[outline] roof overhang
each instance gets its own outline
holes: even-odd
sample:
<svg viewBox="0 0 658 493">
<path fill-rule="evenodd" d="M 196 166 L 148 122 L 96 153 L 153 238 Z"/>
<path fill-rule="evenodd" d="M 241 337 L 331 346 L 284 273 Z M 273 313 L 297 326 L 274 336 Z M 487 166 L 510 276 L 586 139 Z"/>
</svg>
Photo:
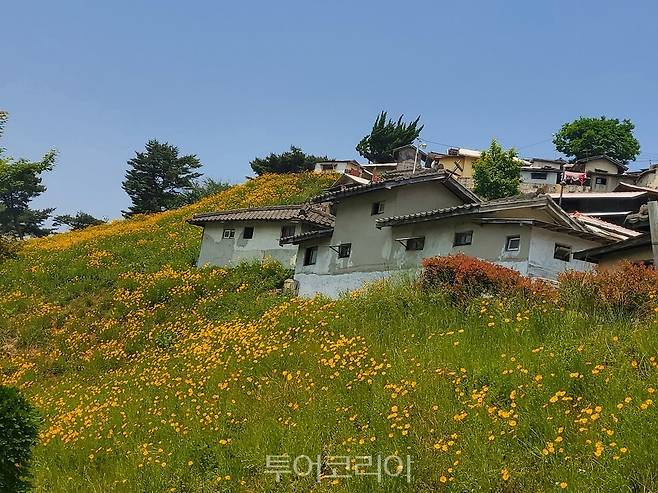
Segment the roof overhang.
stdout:
<svg viewBox="0 0 658 493">
<path fill-rule="evenodd" d="M 312 231 L 293 236 L 284 237 L 280 239 L 279 243 L 280 245 L 289 244 L 298 245 L 303 242 L 309 240 L 324 238 L 328 238 L 332 236 L 334 230 L 331 228 L 327 229 Z"/>
<path fill-rule="evenodd" d="M 651 246 L 651 237 L 649 233 L 639 236 L 604 246 L 583 250 L 573 254 L 574 258 L 597 263 L 606 255 L 613 253 L 617 253 L 643 247 Z"/>
</svg>

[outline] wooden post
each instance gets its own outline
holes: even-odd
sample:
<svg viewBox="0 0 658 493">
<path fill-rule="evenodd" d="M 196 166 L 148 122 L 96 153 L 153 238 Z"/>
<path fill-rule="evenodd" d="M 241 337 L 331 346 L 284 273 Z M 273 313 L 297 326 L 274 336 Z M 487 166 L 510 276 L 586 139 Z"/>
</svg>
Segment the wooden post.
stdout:
<svg viewBox="0 0 658 493">
<path fill-rule="evenodd" d="M 649 224 L 653 257 L 654 269 L 658 268 L 658 202 L 654 201 L 647 202 L 649 217 Z"/>
</svg>

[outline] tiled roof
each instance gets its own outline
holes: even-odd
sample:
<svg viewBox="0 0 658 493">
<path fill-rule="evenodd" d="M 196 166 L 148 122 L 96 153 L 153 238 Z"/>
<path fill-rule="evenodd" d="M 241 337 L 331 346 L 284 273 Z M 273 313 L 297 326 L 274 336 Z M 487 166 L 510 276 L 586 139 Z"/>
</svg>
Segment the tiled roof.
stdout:
<svg viewBox="0 0 658 493">
<path fill-rule="evenodd" d="M 545 196 L 536 197 L 519 196 L 485 202 L 468 204 L 433 210 L 419 212 L 403 215 L 388 217 L 376 220 L 376 225 L 378 228 L 400 224 L 422 222 L 449 216 L 483 212 L 505 209 L 510 206 L 522 207 L 525 206 L 534 206 L 548 205 L 550 199 Z"/>
<path fill-rule="evenodd" d="M 597 263 L 607 254 L 621 252 L 635 248 L 647 247 L 651 247 L 651 236 L 649 232 L 638 236 L 621 241 L 608 245 L 580 251 L 574 253 L 574 258 Z"/>
<path fill-rule="evenodd" d="M 203 225 L 207 223 L 218 222 L 243 221 L 283 221 L 304 222 L 313 224 L 324 227 L 332 227 L 334 223 L 334 217 L 330 214 L 323 211 L 316 207 L 305 205 L 284 205 L 280 206 L 276 206 L 236 209 L 220 211 L 195 215 L 186 222 L 195 225 Z"/>
<path fill-rule="evenodd" d="M 460 184 L 448 173 L 441 170 L 437 171 L 433 170 L 422 170 L 415 173 L 407 172 L 403 172 L 397 176 L 387 177 L 383 180 L 361 185 L 347 186 L 328 190 L 324 193 L 313 198 L 312 202 L 316 203 L 329 201 L 382 189 L 389 189 L 397 187 L 416 183 L 432 181 L 439 181 L 456 195 L 468 202 L 479 202 L 480 200 L 477 196 Z"/>
<path fill-rule="evenodd" d="M 327 237 L 333 235 L 333 227 L 328 229 L 316 230 L 303 233 L 293 236 L 284 237 L 279 240 L 280 245 L 289 244 L 298 244 L 306 240 Z"/>
</svg>

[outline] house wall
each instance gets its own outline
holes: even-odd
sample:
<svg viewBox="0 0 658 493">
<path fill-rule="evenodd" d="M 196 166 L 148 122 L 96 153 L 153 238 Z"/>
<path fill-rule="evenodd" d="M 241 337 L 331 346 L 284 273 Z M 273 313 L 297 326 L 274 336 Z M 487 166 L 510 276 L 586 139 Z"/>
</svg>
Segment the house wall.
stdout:
<svg viewBox="0 0 658 493">
<path fill-rule="evenodd" d="M 621 175 L 617 174 L 598 173 L 592 172 L 590 175 L 590 185 L 591 191 L 596 192 L 603 192 L 614 191 L 619 184 L 621 180 Z M 606 185 L 596 183 L 596 182 L 599 177 L 606 179 Z"/>
<path fill-rule="evenodd" d="M 639 186 L 653 188 L 658 188 L 658 175 L 655 170 L 651 170 L 651 171 L 644 174 L 637 179 L 637 185 Z"/>
<path fill-rule="evenodd" d="M 473 164 L 477 158 L 468 156 L 447 156 L 439 159 L 438 161 L 443 167 L 445 169 L 449 171 L 455 171 L 456 175 L 465 178 L 473 178 Z M 460 171 L 456 164 L 459 164 L 464 170 Z"/>
<path fill-rule="evenodd" d="M 352 243 L 352 253 L 347 263 L 335 262 L 328 265 L 328 273 L 336 274 L 357 270 L 366 272 L 386 269 L 393 266 L 391 259 L 394 243 L 387 228 L 379 229 L 375 228 L 375 219 L 460 205 L 464 203 L 439 182 L 426 182 L 393 188 L 389 190 L 380 190 L 347 198 L 337 203 L 335 227 L 330 244 Z M 372 203 L 385 200 L 384 214 L 371 216 Z"/>
<path fill-rule="evenodd" d="M 612 174 L 617 174 L 619 170 L 618 170 L 617 166 L 607 160 L 603 159 L 596 159 L 585 163 L 584 172 L 594 172 L 597 170 L 601 170 L 607 173 Z"/>
<path fill-rule="evenodd" d="M 537 169 L 539 170 L 521 170 L 520 177 L 521 183 L 535 184 L 542 185 L 553 185 L 557 184 L 559 172 Z M 546 173 L 546 178 L 544 179 L 532 178 L 532 173 Z"/>
<path fill-rule="evenodd" d="M 629 249 L 619 252 L 615 252 L 608 254 L 601 258 L 598 265 L 603 269 L 608 269 L 616 266 L 619 262 L 627 260 L 633 262 L 653 262 L 653 254 L 651 245 L 636 247 L 638 248 Z"/>
<path fill-rule="evenodd" d="M 527 274 L 532 277 L 537 277 L 551 279 L 556 279 L 559 273 L 569 270 L 585 271 L 590 270 L 596 266 L 593 263 L 572 259 L 568 262 L 560 260 L 554 258 L 554 249 L 556 243 L 571 246 L 574 252 L 603 245 L 603 242 L 598 242 L 587 240 L 571 235 L 564 233 L 556 232 L 537 227 L 533 227 L 528 260 L 528 270 Z"/>
<path fill-rule="evenodd" d="M 281 233 L 281 227 L 285 224 L 293 224 L 282 221 L 253 221 L 249 222 L 233 221 L 225 223 L 209 223 L 205 225 L 197 266 L 201 267 L 207 264 L 219 266 L 235 265 L 243 261 L 260 260 L 269 257 L 280 262 L 285 266 L 294 266 L 297 250 L 297 245 L 278 245 Z M 252 239 L 243 239 L 243 231 L 246 226 L 254 226 L 254 234 Z M 235 238 L 229 239 L 223 238 L 223 232 L 225 228 L 235 229 Z M 295 229 L 297 233 L 303 232 L 309 229 L 298 224 Z"/>
</svg>

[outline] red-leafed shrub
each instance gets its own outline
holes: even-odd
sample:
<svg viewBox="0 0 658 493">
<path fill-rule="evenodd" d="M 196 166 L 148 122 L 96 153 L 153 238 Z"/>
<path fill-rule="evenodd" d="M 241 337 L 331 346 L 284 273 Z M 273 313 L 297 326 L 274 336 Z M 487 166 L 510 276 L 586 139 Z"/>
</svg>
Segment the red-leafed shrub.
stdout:
<svg viewBox="0 0 658 493">
<path fill-rule="evenodd" d="M 610 269 L 599 269 L 588 272 L 566 272 L 559 277 L 561 302 L 566 305 L 578 307 L 585 310 L 595 310 L 599 312 L 641 315 L 645 315 L 655 310 L 658 287 L 658 272 L 650 267 L 629 262 L 624 262 Z"/>
<path fill-rule="evenodd" d="M 455 300 L 466 300 L 484 294 L 509 296 L 518 295 L 528 295 L 538 291 L 545 291 L 549 288 L 545 284 L 534 283 L 528 278 L 523 276 L 517 271 L 475 258 L 460 254 L 447 256 L 435 257 L 424 259 L 421 280 L 424 287 L 428 288 L 439 287 L 445 289 Z"/>
</svg>

